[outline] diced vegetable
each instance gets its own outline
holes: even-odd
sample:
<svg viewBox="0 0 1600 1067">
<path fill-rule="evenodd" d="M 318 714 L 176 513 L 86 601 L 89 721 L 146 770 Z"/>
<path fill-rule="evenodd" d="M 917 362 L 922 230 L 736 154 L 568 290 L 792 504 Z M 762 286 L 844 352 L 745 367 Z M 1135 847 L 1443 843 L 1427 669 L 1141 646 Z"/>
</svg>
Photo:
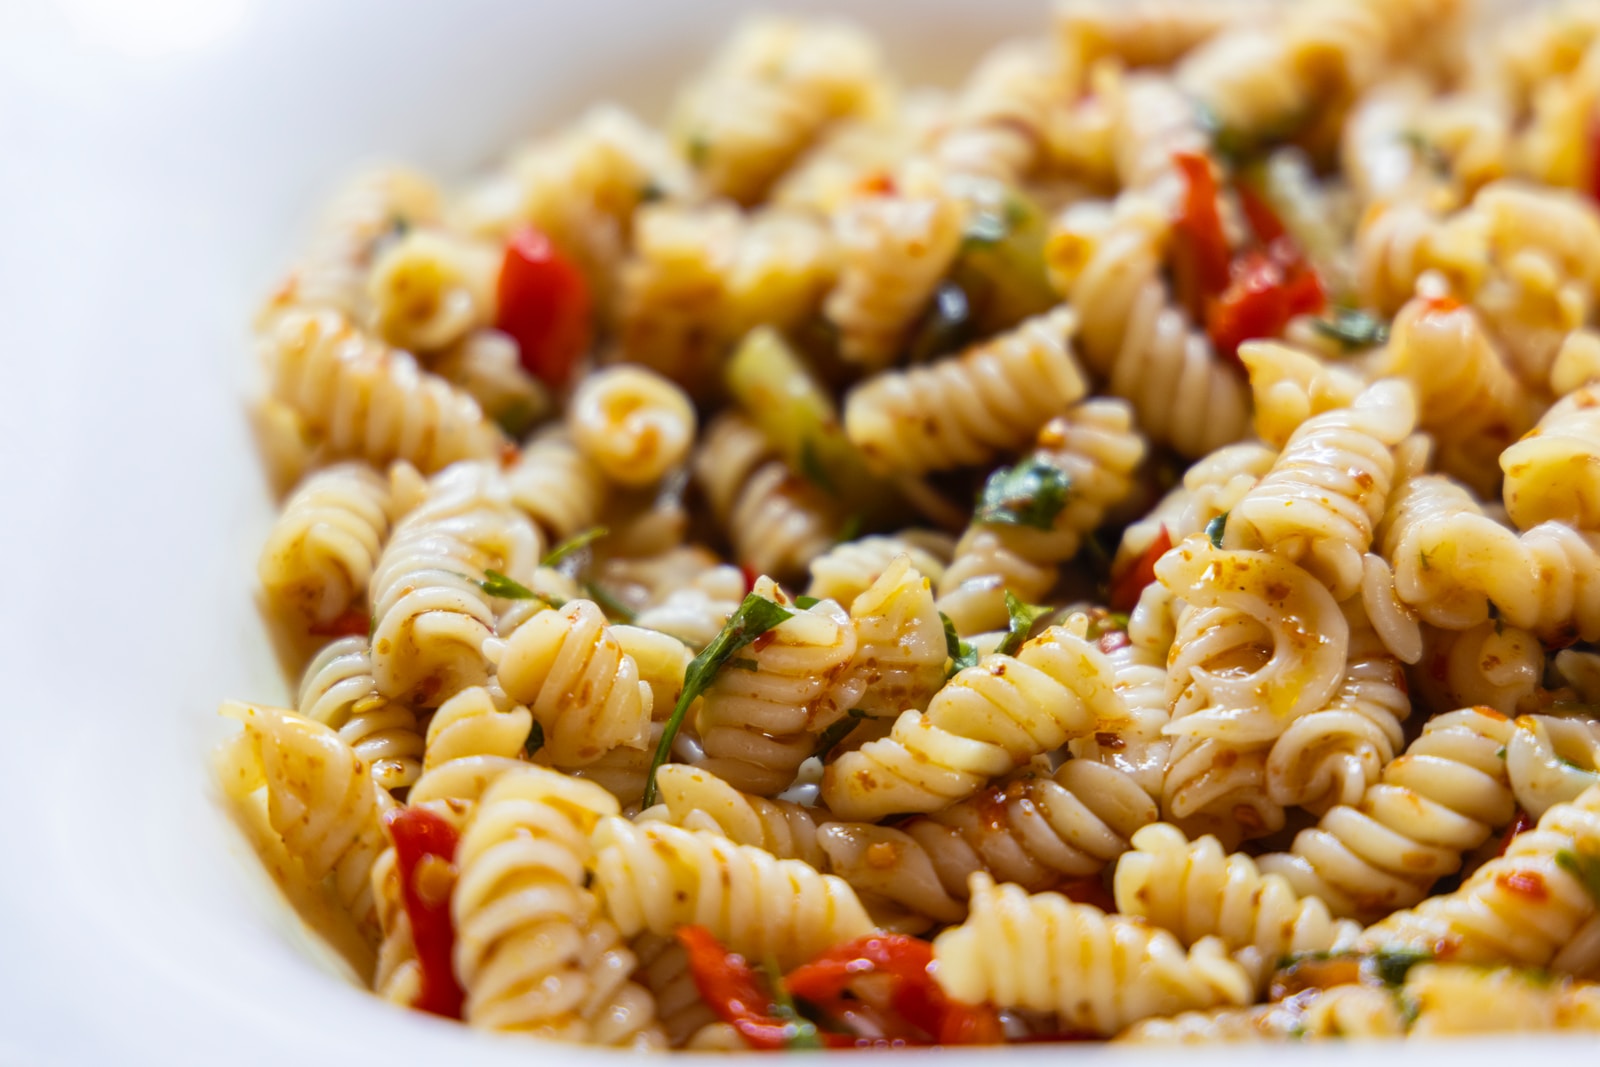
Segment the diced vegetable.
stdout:
<svg viewBox="0 0 1600 1067">
<path fill-rule="evenodd" d="M 963 245 L 951 272 L 951 281 L 960 288 L 969 303 L 968 315 L 978 337 L 1005 330 L 1025 319 L 1050 309 L 1059 299 L 1050 285 L 1045 264 L 1044 250 L 1049 220 L 1034 201 L 1017 190 L 995 186 L 968 222 Z"/>
<path fill-rule="evenodd" d="M 1270 252 L 1251 250 L 1234 263 L 1232 280 L 1226 291 L 1208 307 L 1206 318 L 1207 331 L 1218 354 L 1243 370 L 1236 350 L 1247 339 L 1278 337 L 1295 315 L 1319 312 L 1325 304 L 1325 297 L 1316 274 L 1280 241 Z"/>
<path fill-rule="evenodd" d="M 385 820 L 394 843 L 404 905 L 421 974 L 421 986 L 414 1008 L 459 1020 L 464 996 L 454 974 L 452 961 L 455 935 L 449 902 L 455 875 L 453 864 L 458 838 L 455 829 L 442 817 L 423 808 L 407 808 L 391 812 Z"/>
<path fill-rule="evenodd" d="M 569 378 L 574 366 L 589 345 L 592 331 L 590 294 L 582 273 L 540 231 L 527 226 L 514 232 L 507 243 L 498 284 L 498 311 L 496 326 L 516 341 L 522 367 L 549 387 L 560 388 Z"/>
<path fill-rule="evenodd" d="M 730 952 L 702 925 L 679 927 L 675 935 L 687 952 L 691 976 L 703 1000 L 722 1021 L 734 1027 L 753 1048 L 764 1050 L 780 1050 L 788 1047 L 799 1031 L 798 1024 L 775 1015 L 771 995 L 758 974 L 741 956 Z"/>
<path fill-rule="evenodd" d="M 1071 484 L 1067 474 L 1058 467 L 1035 456 L 1027 459 L 1010 468 L 999 467 L 988 477 L 980 494 L 973 521 L 985 523 L 1025 526 L 1045 530 L 1051 529 L 1056 519 L 1069 500 Z"/>
<path fill-rule="evenodd" d="M 1157 535 L 1143 553 L 1120 573 L 1113 575 L 1108 598 L 1109 607 L 1116 612 L 1130 612 L 1136 607 L 1144 589 L 1155 581 L 1155 564 L 1173 545 L 1171 535 L 1164 524 Z"/>
<path fill-rule="evenodd" d="M 1192 153 L 1176 153 L 1173 159 L 1185 181 L 1185 192 L 1178 216 L 1174 221 L 1175 238 L 1174 269 L 1179 294 L 1191 308 L 1201 308 L 1208 299 L 1219 295 L 1228 288 L 1230 280 L 1230 249 L 1223 226 L 1218 201 L 1218 185 L 1210 163 L 1203 155 Z"/>
</svg>

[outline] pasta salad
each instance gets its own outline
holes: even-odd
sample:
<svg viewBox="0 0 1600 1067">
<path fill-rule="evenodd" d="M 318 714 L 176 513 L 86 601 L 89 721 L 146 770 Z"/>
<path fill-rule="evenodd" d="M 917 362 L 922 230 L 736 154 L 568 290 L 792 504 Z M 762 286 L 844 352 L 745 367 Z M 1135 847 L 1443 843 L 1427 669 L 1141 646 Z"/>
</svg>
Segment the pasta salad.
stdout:
<svg viewBox="0 0 1600 1067">
<path fill-rule="evenodd" d="M 455 190 L 399 165 L 365 171 L 344 188 L 256 324 L 265 382 L 251 415 L 282 504 L 259 560 L 261 603 L 298 694 L 292 709 L 228 701 L 221 712 L 243 724 L 215 756 L 229 806 L 292 900 L 379 997 L 475 1027 L 638 1049 L 769 1050 L 1100 1040 L 1145 1043 L 1421 1037 L 1500 1029 L 1600 1030 L 1600 3 L 1566 3 L 1483 21 L 1461 0 L 1062 0 L 1046 32 L 992 49 L 952 92 L 902 85 L 869 35 L 839 19 L 764 16 L 739 26 L 657 125 L 600 104 Z"/>
</svg>

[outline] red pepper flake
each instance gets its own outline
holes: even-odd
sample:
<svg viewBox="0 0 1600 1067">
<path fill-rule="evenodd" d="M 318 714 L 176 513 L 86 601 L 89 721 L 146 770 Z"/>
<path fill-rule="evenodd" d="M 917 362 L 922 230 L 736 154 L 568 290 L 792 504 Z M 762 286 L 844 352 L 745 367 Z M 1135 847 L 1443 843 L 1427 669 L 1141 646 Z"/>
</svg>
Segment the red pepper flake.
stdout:
<svg viewBox="0 0 1600 1067">
<path fill-rule="evenodd" d="M 1131 612 L 1136 606 L 1144 589 L 1155 581 L 1155 564 L 1173 545 L 1171 534 L 1163 523 L 1157 535 L 1141 556 L 1118 575 L 1113 575 L 1108 598 L 1110 609 L 1120 612 Z"/>
<path fill-rule="evenodd" d="M 413 1007 L 452 1019 L 460 1019 L 463 995 L 452 965 L 455 932 L 450 910 L 450 893 L 454 878 L 453 862 L 459 836 L 453 827 L 441 816 L 422 808 L 404 808 L 389 813 L 385 820 L 395 846 L 403 899 L 421 972 L 421 989 Z"/>
<path fill-rule="evenodd" d="M 553 389 L 565 385 L 579 357 L 588 347 L 592 333 L 591 300 L 587 283 L 580 270 L 555 247 L 546 235 L 530 226 L 515 231 L 507 242 L 498 283 L 498 310 L 496 326 L 517 341 L 522 367 Z"/>
<path fill-rule="evenodd" d="M 1515 870 L 1499 873 L 1494 880 L 1507 891 L 1534 901 L 1543 901 L 1549 898 L 1549 892 L 1541 875 L 1534 871 Z"/>
<path fill-rule="evenodd" d="M 1464 305 L 1459 299 L 1449 295 L 1442 295 L 1424 298 L 1424 315 L 1445 315 L 1461 309 Z"/>
<path fill-rule="evenodd" d="M 1525 811 L 1518 807 L 1514 821 L 1506 828 L 1495 857 L 1503 856 L 1516 836 L 1532 828 L 1537 822 Z"/>
<path fill-rule="evenodd" d="M 891 175 L 886 171 L 881 169 L 868 172 L 857 181 L 855 188 L 858 193 L 869 196 L 893 195 L 896 190 L 896 185 Z"/>
</svg>

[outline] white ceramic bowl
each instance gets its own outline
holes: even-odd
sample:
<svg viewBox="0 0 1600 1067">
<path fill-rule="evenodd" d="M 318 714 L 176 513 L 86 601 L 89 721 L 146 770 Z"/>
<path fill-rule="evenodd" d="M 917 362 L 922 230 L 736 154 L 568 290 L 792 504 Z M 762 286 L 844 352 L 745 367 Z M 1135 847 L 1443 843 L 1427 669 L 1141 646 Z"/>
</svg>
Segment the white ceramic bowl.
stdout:
<svg viewBox="0 0 1600 1067">
<path fill-rule="evenodd" d="M 287 698 L 252 600 L 254 561 L 271 513 L 241 407 L 253 381 L 247 325 L 255 305 L 303 239 L 313 210 L 338 176 L 372 156 L 408 160 L 450 178 L 487 164 L 516 139 L 554 124 L 598 96 L 621 97 L 649 116 L 744 7 L 730 0 L 531 2 L 372 0 L 72 0 L 52 9 L 0 4 L 0 437 L 0 634 L 4 730 L 0 737 L 0 1064 L 476 1062 L 617 1058 L 614 1054 L 497 1038 L 389 1007 L 342 979 L 287 909 L 214 799 L 204 758 L 229 727 L 214 716 L 220 698 Z M 912 78 L 946 75 L 1010 32 L 1045 27 L 1044 3 L 875 0 L 852 11 L 881 34 L 894 61 Z M 1016 1049 L 1008 1057 L 1110 1056 L 1081 1047 Z M 1504 1055 L 1503 1043 L 1452 1048 L 1457 1064 Z M 1305 1050 L 1306 1059 L 1360 1055 L 1400 1062 L 1402 1051 Z M 1282 1051 L 1213 1050 L 1194 1056 L 1267 1061 Z"/>
</svg>

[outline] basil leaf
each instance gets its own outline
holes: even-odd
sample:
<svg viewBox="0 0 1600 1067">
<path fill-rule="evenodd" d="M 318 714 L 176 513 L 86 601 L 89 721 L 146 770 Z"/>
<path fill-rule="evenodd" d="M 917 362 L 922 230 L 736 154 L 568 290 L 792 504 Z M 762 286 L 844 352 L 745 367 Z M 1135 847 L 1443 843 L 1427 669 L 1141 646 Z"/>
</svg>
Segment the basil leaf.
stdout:
<svg viewBox="0 0 1600 1067">
<path fill-rule="evenodd" d="M 1008 617 L 1008 632 L 996 651 L 1011 656 L 1022 646 L 1035 622 L 1042 616 L 1054 610 L 1052 607 L 1029 605 L 1022 601 L 1007 589 L 1004 594 Z"/>
<path fill-rule="evenodd" d="M 1369 961 L 1373 971 L 1384 984 L 1391 986 L 1398 986 L 1403 984 L 1411 967 L 1433 959 L 1433 954 L 1424 950 L 1395 948 L 1380 948 L 1372 953 Z"/>
<path fill-rule="evenodd" d="M 605 526 L 594 526 L 577 534 L 553 548 L 541 561 L 541 566 L 552 567 L 564 559 L 607 535 L 609 531 Z"/>
<path fill-rule="evenodd" d="M 1208 522 L 1204 531 L 1213 547 L 1220 550 L 1223 546 L 1223 540 L 1227 522 L 1230 512 L 1225 511 Z"/>
<path fill-rule="evenodd" d="M 807 595 L 799 595 L 794 598 L 795 606 L 802 610 L 807 610 L 822 602 L 819 598 Z"/>
<path fill-rule="evenodd" d="M 997 469 L 988 477 L 980 494 L 974 518 L 976 522 L 1014 525 L 1049 530 L 1068 501 L 1071 485 L 1067 474 L 1059 468 L 1037 457 L 1031 457 L 1013 467 Z"/>
<path fill-rule="evenodd" d="M 693 659 L 686 670 L 683 689 L 666 723 L 650 767 L 642 807 L 647 808 L 655 803 L 657 794 L 655 777 L 657 769 L 667 761 L 673 744 L 690 706 L 711 684 L 719 670 L 739 651 L 768 631 L 792 616 L 791 611 L 753 592 L 748 594 L 720 632 L 704 650 Z"/>
<path fill-rule="evenodd" d="M 960 638 L 951 619 L 943 611 L 939 612 L 943 625 L 947 648 L 947 653 L 952 662 L 947 678 L 967 667 L 975 665 L 979 658 L 978 651 Z"/>
<path fill-rule="evenodd" d="M 823 1049 L 824 1045 L 816 1025 L 800 1014 L 784 983 L 782 974 L 775 960 L 769 956 L 762 965 L 768 982 L 773 1000 L 771 1007 L 772 1014 L 786 1022 L 785 1048 L 791 1050 Z"/>
<path fill-rule="evenodd" d="M 531 759 L 543 745 L 545 741 L 542 725 L 538 721 L 534 721 L 523 746 L 525 752 Z"/>
<path fill-rule="evenodd" d="M 592 581 L 584 581 L 583 587 L 593 601 L 611 618 L 620 620 L 625 623 L 632 623 L 636 617 L 636 612 L 621 601 L 608 590 Z"/>
<path fill-rule="evenodd" d="M 1327 318 L 1311 319 L 1311 326 L 1319 333 L 1336 341 L 1347 350 L 1369 349 L 1383 344 L 1388 340 L 1389 326 L 1383 321 L 1365 310 L 1343 307 L 1334 307 Z"/>
<path fill-rule="evenodd" d="M 1559 865 L 1577 877 L 1595 901 L 1600 904 L 1600 858 L 1588 852 L 1563 849 L 1557 852 L 1555 858 Z"/>
</svg>

